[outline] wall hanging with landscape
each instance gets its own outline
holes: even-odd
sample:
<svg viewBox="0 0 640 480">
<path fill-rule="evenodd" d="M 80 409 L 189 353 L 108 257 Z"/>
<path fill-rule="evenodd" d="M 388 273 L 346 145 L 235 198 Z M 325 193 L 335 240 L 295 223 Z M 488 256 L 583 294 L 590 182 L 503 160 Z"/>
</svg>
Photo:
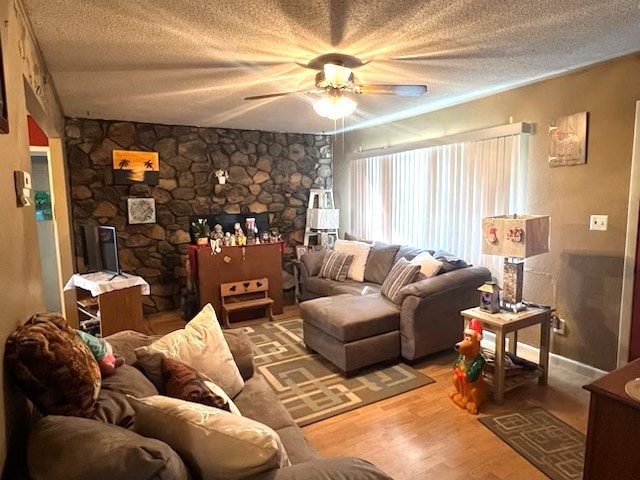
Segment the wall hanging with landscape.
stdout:
<svg viewBox="0 0 640 480">
<path fill-rule="evenodd" d="M 157 152 L 130 151 L 118 150 L 113 150 L 114 184 L 135 184 L 140 183 L 148 185 L 158 185 L 159 181 L 159 158 Z"/>
</svg>

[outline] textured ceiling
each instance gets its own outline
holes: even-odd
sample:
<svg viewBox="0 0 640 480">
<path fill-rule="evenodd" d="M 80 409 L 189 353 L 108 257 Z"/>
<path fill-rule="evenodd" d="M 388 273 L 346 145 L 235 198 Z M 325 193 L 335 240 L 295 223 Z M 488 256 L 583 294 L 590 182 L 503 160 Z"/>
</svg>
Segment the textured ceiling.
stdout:
<svg viewBox="0 0 640 480">
<path fill-rule="evenodd" d="M 334 122 L 317 116 L 310 105 L 319 96 L 299 95 L 248 102 L 243 97 L 312 87 L 316 71 L 298 66 L 321 54 L 336 52 L 354 55 L 369 63 L 354 71 L 358 83 L 427 83 L 429 90 L 423 97 L 357 96 L 358 111 L 344 121 L 346 129 L 410 116 L 625 54 L 640 50 L 640 3 L 636 0 L 528 0 L 414 0 L 227 0 L 23 0 L 64 110 L 67 116 L 142 121 L 157 123 L 299 132 L 334 131 Z"/>
</svg>

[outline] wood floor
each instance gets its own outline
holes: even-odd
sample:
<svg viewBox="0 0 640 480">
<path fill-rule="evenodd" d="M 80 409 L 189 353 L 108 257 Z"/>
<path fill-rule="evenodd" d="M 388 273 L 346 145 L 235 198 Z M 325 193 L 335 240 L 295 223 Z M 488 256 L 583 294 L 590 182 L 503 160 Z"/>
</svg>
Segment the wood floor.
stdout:
<svg viewBox="0 0 640 480">
<path fill-rule="evenodd" d="M 303 428 L 306 437 L 322 456 L 357 456 L 373 463 L 397 480 L 435 479 L 439 480 L 512 479 L 534 480 L 548 478 L 477 421 L 478 417 L 471 415 L 455 406 L 448 397 L 451 387 L 452 364 L 455 357 L 454 353 L 446 353 L 426 359 L 412 366 L 434 379 L 436 383 L 321 421 Z M 490 401 L 481 408 L 480 416 L 506 413 L 535 406 L 540 406 L 580 431 L 586 433 L 589 395 L 582 387 L 591 380 L 558 367 L 550 367 L 548 386 L 542 387 L 533 382 L 507 393 L 504 404 L 499 406 Z M 147 324 L 153 333 L 162 334 L 184 326 L 184 320 L 177 313 L 161 313 L 149 318 Z M 277 316 L 275 320 L 299 316 L 297 306 L 287 306 L 283 315 Z"/>
</svg>

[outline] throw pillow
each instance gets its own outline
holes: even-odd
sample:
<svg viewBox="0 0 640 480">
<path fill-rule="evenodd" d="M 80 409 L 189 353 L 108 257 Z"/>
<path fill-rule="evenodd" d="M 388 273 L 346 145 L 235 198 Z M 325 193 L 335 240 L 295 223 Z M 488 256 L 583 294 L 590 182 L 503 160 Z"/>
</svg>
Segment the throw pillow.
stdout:
<svg viewBox="0 0 640 480">
<path fill-rule="evenodd" d="M 334 245 L 334 250 L 338 252 L 345 253 L 349 255 L 353 255 L 353 259 L 346 277 L 359 282 L 364 282 L 365 270 L 367 261 L 371 248 L 370 244 L 362 242 L 341 240 L 337 239 Z"/>
<path fill-rule="evenodd" d="M 191 476 L 181 458 L 165 443 L 153 438 L 146 438 L 131 430 L 85 418 L 50 415 L 39 420 L 30 430 L 28 439 L 27 458 L 29 478 L 33 480 L 63 479 L 68 480 L 96 479 L 162 480 L 190 480 Z"/>
<path fill-rule="evenodd" d="M 433 255 L 436 259 L 442 262 L 442 266 L 439 273 L 441 274 L 449 272 L 455 270 L 463 268 L 467 268 L 469 265 L 463 260 L 443 250 L 438 250 Z"/>
<path fill-rule="evenodd" d="M 212 306 L 208 304 L 183 329 L 172 332 L 147 346 L 141 347 L 135 350 L 138 361 L 158 390 L 162 392 L 161 363 L 162 357 L 173 358 L 187 364 L 213 381 L 223 389 L 228 396 L 232 398 L 242 390 L 244 383 L 237 366 L 226 342 Z"/>
<path fill-rule="evenodd" d="M 324 278 L 341 281 L 345 281 L 350 266 L 354 256 L 332 250 L 329 250 L 325 256 L 318 276 Z"/>
<path fill-rule="evenodd" d="M 420 272 L 428 278 L 434 277 L 438 273 L 442 266 L 442 262 L 436 259 L 428 252 L 424 251 L 416 256 L 410 263 L 420 265 Z"/>
<path fill-rule="evenodd" d="M 364 280 L 368 282 L 373 282 L 380 285 L 382 284 L 390 271 L 395 261 L 396 254 L 398 253 L 400 246 L 377 241 L 372 246 L 365 269 Z"/>
<path fill-rule="evenodd" d="M 381 293 L 394 303 L 400 304 L 404 297 L 398 293 L 405 286 L 413 282 L 420 269 L 420 265 L 410 264 L 406 259 L 401 258 L 392 268 L 389 274 L 382 285 Z"/>
<path fill-rule="evenodd" d="M 173 448 L 185 462 L 197 478 L 236 479 L 252 476 L 261 472 L 286 466 L 290 464 L 285 450 L 277 433 L 270 428 L 256 421 L 226 412 L 219 409 L 158 395 L 141 399 L 129 398 L 136 413 L 135 430 L 142 435 L 161 440 Z"/>
<path fill-rule="evenodd" d="M 98 364 L 91 352 L 61 315 L 56 313 L 43 313 L 34 315 L 7 338 L 5 354 L 10 371 L 26 395 L 43 414 L 63 415 L 89 417 L 94 413 L 95 403 L 100 390 L 101 378 Z"/>
<path fill-rule="evenodd" d="M 208 379 L 189 366 L 175 359 L 163 357 L 161 361 L 161 367 L 163 384 L 165 393 L 170 397 L 194 402 L 213 407 L 219 408 L 226 411 L 230 412 L 230 407 L 227 395 L 220 395 L 211 389 L 206 383 Z"/>
</svg>

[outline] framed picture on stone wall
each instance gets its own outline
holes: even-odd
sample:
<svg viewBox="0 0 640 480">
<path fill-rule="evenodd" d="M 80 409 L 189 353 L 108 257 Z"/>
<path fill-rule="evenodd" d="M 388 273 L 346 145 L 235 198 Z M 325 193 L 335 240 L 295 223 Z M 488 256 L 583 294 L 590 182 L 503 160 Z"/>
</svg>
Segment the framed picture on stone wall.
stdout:
<svg viewBox="0 0 640 480">
<path fill-rule="evenodd" d="M 159 185 L 159 156 L 157 152 L 128 151 L 122 150 L 113 150 L 113 154 L 114 184 L 134 184 Z"/>
<path fill-rule="evenodd" d="M 127 202 L 128 220 L 129 224 L 152 224 L 156 223 L 156 215 L 155 198 L 128 198 Z"/>
</svg>

